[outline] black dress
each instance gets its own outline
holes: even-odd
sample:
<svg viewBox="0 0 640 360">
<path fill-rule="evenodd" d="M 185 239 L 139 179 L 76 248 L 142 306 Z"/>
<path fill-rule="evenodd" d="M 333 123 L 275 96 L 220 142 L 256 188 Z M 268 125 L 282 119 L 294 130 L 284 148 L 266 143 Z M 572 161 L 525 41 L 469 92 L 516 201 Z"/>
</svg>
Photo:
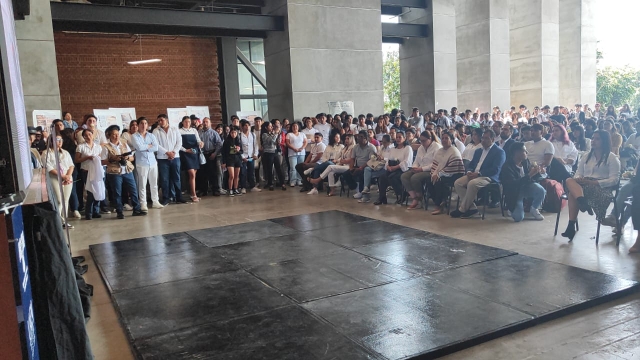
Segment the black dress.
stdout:
<svg viewBox="0 0 640 360">
<path fill-rule="evenodd" d="M 199 152 L 199 145 L 196 138 L 195 134 L 182 134 L 182 147 L 186 149 L 191 149 L 197 151 L 194 153 L 187 153 L 183 151 L 180 151 L 181 166 L 183 170 L 200 169 Z"/>
</svg>

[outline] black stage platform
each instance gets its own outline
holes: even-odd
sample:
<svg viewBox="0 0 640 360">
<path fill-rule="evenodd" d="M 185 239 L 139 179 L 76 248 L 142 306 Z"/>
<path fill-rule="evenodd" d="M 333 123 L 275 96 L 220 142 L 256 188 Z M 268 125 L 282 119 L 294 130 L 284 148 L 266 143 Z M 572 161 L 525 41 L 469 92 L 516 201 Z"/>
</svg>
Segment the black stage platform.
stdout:
<svg viewBox="0 0 640 360">
<path fill-rule="evenodd" d="M 636 290 L 637 283 L 608 275 L 537 259 L 502 250 L 337 211 L 328 211 L 223 227 L 95 245 L 90 250 L 108 287 L 137 357 L 141 359 L 392 359 L 437 357 L 626 295 Z"/>
</svg>

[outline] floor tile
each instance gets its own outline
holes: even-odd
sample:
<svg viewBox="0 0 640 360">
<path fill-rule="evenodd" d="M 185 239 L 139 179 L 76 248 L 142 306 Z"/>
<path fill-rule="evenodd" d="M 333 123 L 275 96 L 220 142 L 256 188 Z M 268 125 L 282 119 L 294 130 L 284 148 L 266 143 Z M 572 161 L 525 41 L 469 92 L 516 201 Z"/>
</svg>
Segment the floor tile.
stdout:
<svg viewBox="0 0 640 360">
<path fill-rule="evenodd" d="M 515 255 L 462 268 L 454 269 L 435 274 L 430 277 L 452 286 L 507 305 L 533 315 L 538 316 L 610 294 L 638 284 L 634 282 L 617 278 L 612 276 L 520 255 Z"/>
<path fill-rule="evenodd" d="M 350 248 L 382 242 L 407 239 L 419 235 L 428 235 L 429 233 L 419 230 L 382 221 L 375 220 L 366 222 L 357 223 L 325 229 L 313 230 L 304 233 L 318 237 L 336 244 Z"/>
<path fill-rule="evenodd" d="M 266 359 L 292 360 L 313 359 L 334 359 L 357 360 L 374 359 L 375 356 L 337 332 L 330 326 L 321 322 L 297 306 L 290 306 L 230 321 L 213 323 L 187 329 L 177 332 L 146 339 L 136 343 L 136 347 L 144 360 L 161 359 L 186 360 L 191 359 L 257 360 Z"/>
<path fill-rule="evenodd" d="M 491 301 L 484 300 L 429 279 L 417 278 L 309 302 L 302 306 L 330 322 L 342 333 L 390 359 L 397 359 L 429 352 L 450 344 L 462 341 L 511 325 L 531 319 L 531 316 Z"/>
<path fill-rule="evenodd" d="M 260 221 L 200 230 L 189 231 L 186 233 L 209 247 L 214 247 L 231 244 L 253 241 L 270 237 L 286 235 L 296 233 L 294 229 L 265 220 Z"/>
<path fill-rule="evenodd" d="M 113 295 L 128 329 L 134 339 L 157 335 L 197 325 L 261 312 L 290 304 L 289 300 L 244 271 L 237 271 L 156 285 L 142 288 L 127 290 Z"/>
<path fill-rule="evenodd" d="M 430 238 L 417 238 L 400 241 L 387 242 L 355 248 L 354 250 L 368 256 L 373 257 L 394 265 L 399 266 L 418 274 L 429 274 L 451 268 L 458 267 L 507 256 L 513 255 L 513 252 L 468 242 L 454 241 L 446 239 Z M 448 245 L 455 245 L 454 247 Z"/>
<path fill-rule="evenodd" d="M 352 225 L 364 222 L 372 221 L 373 219 L 340 211 L 327 211 L 314 213 L 298 215 L 280 218 L 272 219 L 269 221 L 302 231 L 306 231 Z"/>
<path fill-rule="evenodd" d="M 198 243 L 195 239 L 183 232 L 126 240 L 100 244 L 90 246 L 90 249 L 96 263 L 100 264 L 104 264 L 117 261 L 121 261 L 126 258 L 139 258 L 161 254 L 169 254 L 178 253 L 186 251 L 197 251 L 204 248 L 202 244 Z"/>
<path fill-rule="evenodd" d="M 226 258 L 247 267 L 274 263 L 301 258 L 308 258 L 330 253 L 341 251 L 348 251 L 338 246 L 311 236 L 297 232 L 293 234 L 224 246 L 216 248 Z"/>
<path fill-rule="evenodd" d="M 123 290 L 164 283 L 172 281 L 183 280 L 201 276 L 238 270 L 238 266 L 220 256 L 219 252 L 214 249 L 204 247 L 195 251 L 187 251 L 171 254 L 162 254 L 141 258 L 125 258 L 121 261 L 101 265 L 101 270 L 112 292 L 118 292 Z"/>
</svg>

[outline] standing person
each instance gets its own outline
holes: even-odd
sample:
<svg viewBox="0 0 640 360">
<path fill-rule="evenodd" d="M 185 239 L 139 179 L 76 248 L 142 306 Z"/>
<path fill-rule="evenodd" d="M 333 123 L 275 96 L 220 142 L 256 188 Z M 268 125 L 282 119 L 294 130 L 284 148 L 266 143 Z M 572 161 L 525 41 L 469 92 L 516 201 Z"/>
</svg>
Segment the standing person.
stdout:
<svg viewBox="0 0 640 360">
<path fill-rule="evenodd" d="M 191 127 L 191 118 L 187 116 L 184 116 L 181 123 L 181 127 L 179 130 L 182 140 L 182 145 L 180 149 L 181 168 L 187 172 L 189 180 L 189 188 L 191 195 L 191 201 L 196 203 L 200 201 L 196 193 L 196 174 L 200 167 L 199 155 L 202 147 L 204 145 L 200 138 L 196 128 Z"/>
<path fill-rule="evenodd" d="M 149 127 L 147 118 L 141 117 L 137 119 L 138 125 L 138 132 L 134 133 L 132 137 L 132 142 L 135 150 L 136 164 L 136 169 L 135 173 L 141 207 L 141 211 L 147 211 L 146 187 L 148 182 L 149 185 L 152 203 L 152 208 L 159 209 L 165 207 L 159 202 L 158 189 L 158 163 L 154 154 L 159 148 L 157 139 L 154 134 L 147 131 Z"/>
<path fill-rule="evenodd" d="M 620 165 L 618 158 L 611 150 L 611 139 L 607 131 L 599 130 L 593 134 L 590 153 L 580 159 L 575 176 L 566 180 L 569 197 L 569 222 L 566 230 L 562 235 L 571 241 L 574 237 L 576 232 L 576 223 L 579 212 L 587 212 L 591 215 L 595 214 L 597 220 L 603 220 L 612 198 L 612 188 L 618 184 Z"/>
<path fill-rule="evenodd" d="M 160 187 L 162 190 L 162 197 L 161 204 L 165 207 L 173 197 L 177 203 L 187 203 L 182 199 L 181 188 L 180 169 L 181 163 L 179 151 L 182 147 L 182 138 L 179 132 L 175 127 L 171 127 L 166 114 L 161 114 L 157 116 L 158 127 L 152 132 L 158 142 L 158 150 L 157 155 L 159 176 L 160 180 Z"/>
<path fill-rule="evenodd" d="M 254 118 L 253 133 L 255 137 L 257 143 L 258 151 L 258 158 L 254 161 L 255 173 L 256 187 L 260 190 L 260 185 L 264 180 L 264 175 L 262 170 L 261 172 L 261 160 L 262 154 L 261 139 L 261 131 L 262 125 L 264 121 L 261 117 Z"/>
<path fill-rule="evenodd" d="M 429 195 L 435 205 L 435 208 L 431 215 L 438 215 L 442 213 L 443 209 L 447 205 L 445 201 L 449 196 L 450 189 L 454 182 L 464 175 L 465 170 L 461 155 L 458 149 L 452 145 L 455 138 L 450 132 L 442 132 L 441 142 L 442 147 L 435 152 L 430 172 L 430 181 L 427 181 L 427 187 Z"/>
<path fill-rule="evenodd" d="M 503 186 L 506 208 L 511 212 L 511 216 L 515 222 L 519 222 L 523 220 L 525 215 L 524 202 L 525 198 L 533 200 L 529 211 L 535 220 L 544 220 L 544 216 L 540 214 L 539 209 L 543 202 L 546 194 L 546 190 L 536 182 L 541 179 L 541 174 L 545 171 L 543 167 L 532 165 L 527 157 L 527 152 L 524 143 L 519 142 L 512 145 L 508 150 L 507 159 L 500 173 L 500 180 Z"/>
<path fill-rule="evenodd" d="M 240 186 L 242 194 L 245 194 L 247 189 L 253 192 L 258 192 L 262 190 L 256 186 L 255 171 L 255 162 L 258 158 L 259 152 L 258 140 L 255 134 L 251 130 L 250 124 L 247 120 L 243 120 L 240 122 L 241 126 L 240 140 L 242 145 L 242 158 Z"/>
<path fill-rule="evenodd" d="M 299 123 L 296 122 L 291 125 L 291 132 L 286 135 L 286 142 L 288 150 L 288 156 L 290 168 L 289 178 L 290 186 L 293 187 L 297 185 L 302 187 L 302 180 L 296 171 L 295 168 L 298 163 L 303 163 L 305 159 L 305 148 L 307 144 L 306 136 L 299 132 Z"/>
<path fill-rule="evenodd" d="M 85 125 L 87 129 L 91 130 L 93 134 L 93 141 L 99 145 L 103 145 L 107 143 L 107 139 L 104 132 L 97 128 L 97 119 L 94 114 L 85 115 L 85 121 L 84 125 Z M 85 142 L 84 138 L 81 131 L 77 132 L 77 136 L 76 140 L 77 144 L 81 144 Z"/>
<path fill-rule="evenodd" d="M 73 159 L 75 155 L 77 148 L 75 141 L 74 130 L 70 128 L 66 128 L 62 131 L 61 136 L 63 140 L 62 148 L 69 154 L 72 162 L 74 162 L 73 166 L 72 179 L 72 191 L 69 200 L 68 214 L 70 218 L 82 219 L 79 210 L 79 199 L 78 199 L 76 186 L 79 181 L 79 166 L 76 165 Z"/>
<path fill-rule="evenodd" d="M 321 113 L 316 116 L 318 123 L 314 125 L 314 129 L 321 133 L 323 137 L 323 141 L 325 145 L 328 145 L 330 134 L 331 129 L 331 125 L 326 122 L 326 114 L 322 113 Z"/>
<path fill-rule="evenodd" d="M 63 149 L 63 139 L 62 135 L 53 135 L 54 141 L 50 143 L 49 151 L 43 151 L 42 162 L 48 174 L 54 191 L 57 208 L 59 214 L 64 228 L 74 229 L 74 227 L 65 221 L 64 211 L 71 212 L 69 209 L 69 201 L 73 188 L 73 180 L 74 164 L 69 153 Z M 60 184 L 58 180 L 59 175 L 62 182 L 62 194 L 60 191 Z M 56 162 L 56 151 L 59 156 L 59 163 Z"/>
<path fill-rule="evenodd" d="M 121 139 L 125 141 L 129 147 L 133 150 L 134 148 L 132 140 L 133 135 L 137 133 L 138 131 L 138 121 L 135 119 L 130 121 L 128 132 L 126 132 L 122 133 L 121 138 Z"/>
<path fill-rule="evenodd" d="M 211 121 L 209 117 L 205 117 L 203 120 L 203 126 L 198 135 L 203 143 L 202 151 L 207 163 L 201 166 L 201 169 L 197 173 L 196 179 L 198 188 L 200 192 L 200 196 L 206 196 L 211 188 L 214 196 L 221 196 L 221 184 L 219 180 L 219 163 L 218 156 L 221 152 L 223 142 L 218 132 L 211 128 Z"/>
<path fill-rule="evenodd" d="M 230 197 L 243 194 L 238 190 L 239 182 L 240 170 L 242 163 L 242 144 L 238 135 L 239 129 L 235 126 L 230 129 L 228 137 L 224 140 L 222 151 L 223 163 L 222 167 L 227 169 L 228 177 L 228 193 Z"/>
<path fill-rule="evenodd" d="M 269 122 L 265 122 L 262 126 L 261 133 L 262 163 L 263 172 L 266 178 L 266 185 L 270 191 L 274 191 L 274 185 L 273 172 L 275 166 L 275 169 L 278 181 L 283 191 L 286 191 L 286 186 L 284 182 L 281 164 L 276 154 L 280 153 L 280 147 L 278 142 L 279 134 L 273 130 L 273 125 Z"/>
<path fill-rule="evenodd" d="M 74 130 L 78 129 L 78 125 L 73 119 L 72 115 L 68 112 L 64 111 L 62 115 L 63 117 L 63 122 L 64 128 L 69 128 Z"/>
<path fill-rule="evenodd" d="M 303 125 L 305 125 L 305 128 L 300 131 L 306 136 L 307 140 L 307 145 L 305 149 L 306 153 L 310 153 L 312 144 L 314 144 L 314 137 L 317 132 L 319 132 L 312 126 L 314 126 L 313 121 L 310 117 L 307 117 L 303 118 Z"/>
<path fill-rule="evenodd" d="M 90 220 L 93 218 L 101 218 L 100 209 L 100 202 L 105 196 L 104 175 L 100 160 L 101 160 L 102 149 L 100 145 L 95 143 L 93 136 L 93 130 L 85 129 L 80 133 L 83 138 L 83 143 L 78 145 L 75 156 L 75 163 L 81 163 L 82 181 L 87 192 L 87 196 L 85 208 L 85 219 Z"/>
<path fill-rule="evenodd" d="M 107 144 L 103 146 L 101 156 L 102 164 L 107 166 L 107 176 L 116 204 L 117 219 L 124 219 L 122 196 L 123 190 L 127 191 L 130 194 L 133 208 L 132 216 L 140 216 L 148 214 L 142 211 L 138 199 L 138 193 L 136 183 L 133 174 L 134 167 L 132 163 L 133 157 L 131 150 L 127 144 L 120 139 L 120 128 L 116 125 L 112 125 L 107 128 L 106 134 L 109 140 Z"/>
<path fill-rule="evenodd" d="M 381 175 L 378 179 L 379 189 L 379 195 L 378 200 L 373 204 L 376 205 L 387 204 L 386 190 L 388 186 L 392 186 L 396 194 L 400 196 L 396 204 L 402 204 L 402 186 L 401 177 L 404 172 L 408 171 L 411 166 L 413 159 L 413 151 L 406 142 L 406 138 L 404 132 L 396 132 L 396 139 L 395 148 L 391 148 L 389 152 L 389 157 L 386 161 L 385 168 L 386 172 Z"/>
</svg>

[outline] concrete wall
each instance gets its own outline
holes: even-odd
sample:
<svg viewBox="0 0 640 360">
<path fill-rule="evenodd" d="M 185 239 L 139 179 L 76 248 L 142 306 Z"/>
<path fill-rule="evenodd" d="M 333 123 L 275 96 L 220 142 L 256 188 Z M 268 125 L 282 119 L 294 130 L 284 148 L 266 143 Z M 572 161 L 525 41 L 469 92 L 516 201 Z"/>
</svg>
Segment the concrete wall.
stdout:
<svg viewBox="0 0 640 360">
<path fill-rule="evenodd" d="M 596 97 L 596 52 L 597 42 L 595 34 L 594 20 L 595 16 L 594 9 L 595 0 L 560 0 L 560 17 L 562 21 L 559 27 L 559 40 L 560 44 L 559 63 L 560 104 L 571 107 L 577 103 L 594 105 Z"/>
<path fill-rule="evenodd" d="M 31 0 L 31 14 L 24 19 L 16 21 L 16 34 L 24 94 L 25 108 L 27 116 L 27 122 L 31 124 L 33 110 L 60 110 L 60 95 L 51 15 L 50 4 L 49 0 Z"/>
<path fill-rule="evenodd" d="M 401 16 L 400 22 L 405 23 L 428 24 L 432 33 L 428 38 L 420 39 L 405 39 L 404 44 L 400 45 L 401 91 L 401 108 L 410 109 L 415 106 L 420 108 L 423 112 L 456 106 L 458 102 L 458 90 L 456 60 L 456 14 L 454 2 L 450 0 L 432 0 L 431 7 L 424 9 L 411 9 Z"/>
<path fill-rule="evenodd" d="M 511 97 L 511 103 L 516 106 L 524 104 L 531 108 L 536 105 L 553 105 L 559 103 L 559 0 L 509 0 L 510 39 Z"/>
<path fill-rule="evenodd" d="M 285 32 L 272 32 L 265 40 L 265 58 L 267 77 L 269 112 L 269 118 L 292 117 L 296 119 L 328 111 L 328 101 L 353 100 L 356 113 L 382 113 L 384 104 L 382 78 L 381 5 L 380 0 L 273 0 L 268 2 L 263 12 L 287 17 Z"/>
<path fill-rule="evenodd" d="M 455 0 L 456 14 L 457 75 L 458 106 L 461 111 L 468 109 L 474 110 L 477 106 L 482 112 L 489 112 L 493 106 L 497 105 L 504 109 L 510 107 L 510 86 L 509 13 L 508 0 Z"/>
</svg>

